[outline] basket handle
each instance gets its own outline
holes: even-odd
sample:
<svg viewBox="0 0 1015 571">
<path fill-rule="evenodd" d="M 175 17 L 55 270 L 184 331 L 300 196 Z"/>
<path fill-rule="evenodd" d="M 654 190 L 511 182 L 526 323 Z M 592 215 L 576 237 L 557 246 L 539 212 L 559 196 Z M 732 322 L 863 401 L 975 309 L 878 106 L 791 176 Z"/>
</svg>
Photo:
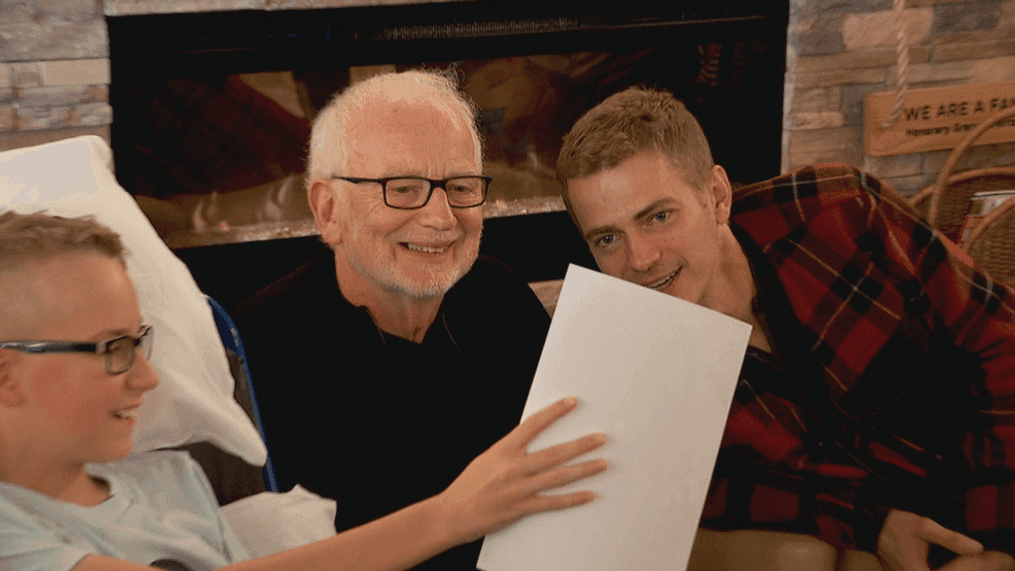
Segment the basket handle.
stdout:
<svg viewBox="0 0 1015 571">
<path fill-rule="evenodd" d="M 970 146 L 985 132 L 994 125 L 1015 115 L 1015 106 L 1013 108 L 1001 111 L 983 121 L 974 129 L 967 136 L 950 154 L 935 183 L 930 199 L 927 218 L 931 228 L 937 228 L 938 211 L 940 199 L 947 185 L 947 181 L 958 164 L 959 159 Z"/>
</svg>

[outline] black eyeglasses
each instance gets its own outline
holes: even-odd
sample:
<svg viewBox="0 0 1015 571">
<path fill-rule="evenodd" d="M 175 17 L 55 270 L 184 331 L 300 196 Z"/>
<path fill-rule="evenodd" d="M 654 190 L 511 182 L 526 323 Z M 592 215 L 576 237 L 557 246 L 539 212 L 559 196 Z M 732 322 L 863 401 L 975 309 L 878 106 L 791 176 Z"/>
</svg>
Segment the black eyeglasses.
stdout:
<svg viewBox="0 0 1015 571">
<path fill-rule="evenodd" d="M 87 343 L 60 341 L 0 341 L 0 348 L 6 348 L 31 353 L 74 352 L 94 353 L 103 356 L 106 372 L 110 375 L 116 375 L 124 373 L 133 366 L 137 347 L 140 347 L 146 358 L 150 358 L 153 342 L 153 333 L 151 325 L 143 325 L 139 337 L 127 336 L 122 336 L 94 343 Z"/>
<path fill-rule="evenodd" d="M 447 197 L 449 206 L 456 208 L 467 208 L 479 206 L 485 202 L 488 188 L 493 177 L 476 175 L 454 177 L 442 180 L 434 180 L 418 177 L 397 177 L 376 179 L 336 176 L 330 178 L 359 184 L 368 182 L 381 184 L 385 204 L 390 207 L 405 210 L 418 209 L 426 206 L 435 188 L 443 188 Z"/>
</svg>

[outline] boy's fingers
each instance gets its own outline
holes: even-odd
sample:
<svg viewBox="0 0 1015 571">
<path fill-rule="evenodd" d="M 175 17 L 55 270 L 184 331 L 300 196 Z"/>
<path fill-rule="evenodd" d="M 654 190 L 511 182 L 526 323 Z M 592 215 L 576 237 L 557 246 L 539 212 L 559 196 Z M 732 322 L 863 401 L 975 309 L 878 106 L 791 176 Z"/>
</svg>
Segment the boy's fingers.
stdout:
<svg viewBox="0 0 1015 571">
<path fill-rule="evenodd" d="M 596 459 L 578 464 L 563 467 L 534 476 L 526 485 L 528 492 L 534 494 L 569 484 L 604 471 L 608 468 L 608 463 L 602 459 Z"/>
<path fill-rule="evenodd" d="M 540 433 L 557 420 L 572 410 L 577 405 L 577 399 L 573 397 L 568 397 L 555 402 L 532 415 L 513 430 L 505 439 L 510 441 L 512 445 L 518 446 L 523 448 Z"/>
<path fill-rule="evenodd" d="M 526 505 L 524 509 L 524 514 L 527 515 L 539 512 L 559 510 L 587 503 L 596 497 L 594 493 L 590 491 L 581 491 L 573 493 L 558 495 L 537 496 L 531 499 Z"/>
<path fill-rule="evenodd" d="M 579 456 L 602 446 L 605 442 L 605 436 L 601 433 L 593 433 L 577 439 L 550 447 L 530 454 L 527 469 L 528 473 L 538 473 L 567 462 Z"/>
</svg>

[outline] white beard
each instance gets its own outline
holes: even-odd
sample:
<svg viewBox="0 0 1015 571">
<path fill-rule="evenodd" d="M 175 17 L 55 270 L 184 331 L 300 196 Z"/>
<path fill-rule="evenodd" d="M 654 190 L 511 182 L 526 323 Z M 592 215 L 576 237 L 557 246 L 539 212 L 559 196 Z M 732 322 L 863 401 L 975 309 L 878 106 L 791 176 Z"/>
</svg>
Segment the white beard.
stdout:
<svg viewBox="0 0 1015 571">
<path fill-rule="evenodd" d="M 425 264 L 421 266 L 427 276 L 422 279 L 412 277 L 401 270 L 397 264 L 391 264 L 385 261 L 381 249 L 376 247 L 379 242 L 370 243 L 370 236 L 365 236 L 359 224 L 354 224 L 351 232 L 342 243 L 343 250 L 350 264 L 367 279 L 382 289 L 403 294 L 416 299 L 430 299 L 442 296 L 470 270 L 478 255 L 481 233 L 467 238 L 462 242 L 460 237 L 456 246 L 463 254 L 452 269 L 446 269 L 442 266 Z M 445 241 L 440 239 L 431 239 L 436 242 Z"/>
</svg>

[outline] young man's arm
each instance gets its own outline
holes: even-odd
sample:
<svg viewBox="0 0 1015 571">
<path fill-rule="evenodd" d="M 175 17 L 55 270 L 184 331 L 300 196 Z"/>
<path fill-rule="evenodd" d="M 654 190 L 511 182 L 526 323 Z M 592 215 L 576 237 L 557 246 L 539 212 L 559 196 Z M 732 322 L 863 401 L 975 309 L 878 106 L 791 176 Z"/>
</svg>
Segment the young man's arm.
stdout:
<svg viewBox="0 0 1015 571">
<path fill-rule="evenodd" d="M 979 399 L 976 426 L 968 426 L 963 448 L 976 483 L 966 491 L 966 522 L 970 534 L 983 539 L 988 548 L 1003 550 L 978 552 L 965 536 L 943 528 L 928 518 L 895 510 L 890 513 L 879 539 L 879 553 L 891 569 L 926 569 L 926 553 L 930 544 L 940 545 L 958 554 L 958 558 L 941 568 L 948 571 L 977 570 L 1015 570 L 1015 527 L 1011 518 L 1015 488 L 1015 455 L 1005 451 L 1015 450 L 1015 293 L 1006 286 L 992 280 L 960 249 L 940 234 L 922 229 L 909 207 L 889 191 L 870 212 L 870 228 L 885 240 L 890 269 L 895 278 L 917 283 L 929 302 L 928 313 L 940 320 L 957 346 L 976 356 L 983 375 L 972 389 Z M 916 563 L 912 556 L 922 554 L 922 565 Z M 909 538 L 904 542 L 892 541 L 892 536 Z M 897 557 L 885 556 L 884 546 Z M 899 560 L 912 562 L 903 566 Z"/>
</svg>

